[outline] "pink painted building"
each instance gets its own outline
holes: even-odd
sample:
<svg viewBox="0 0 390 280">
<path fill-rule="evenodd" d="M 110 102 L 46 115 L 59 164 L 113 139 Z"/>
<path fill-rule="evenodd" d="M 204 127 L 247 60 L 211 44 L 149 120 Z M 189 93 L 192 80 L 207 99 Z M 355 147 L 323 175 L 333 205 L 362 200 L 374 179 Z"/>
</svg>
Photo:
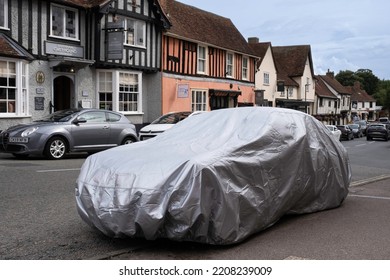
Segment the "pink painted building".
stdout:
<svg viewBox="0 0 390 280">
<path fill-rule="evenodd" d="M 162 45 L 162 113 L 177 111 L 203 111 L 240 106 L 255 106 L 255 66 L 258 58 L 254 55 L 247 42 L 231 21 L 230 19 L 172 0 L 160 0 L 161 5 L 172 26 L 163 34 Z"/>
</svg>

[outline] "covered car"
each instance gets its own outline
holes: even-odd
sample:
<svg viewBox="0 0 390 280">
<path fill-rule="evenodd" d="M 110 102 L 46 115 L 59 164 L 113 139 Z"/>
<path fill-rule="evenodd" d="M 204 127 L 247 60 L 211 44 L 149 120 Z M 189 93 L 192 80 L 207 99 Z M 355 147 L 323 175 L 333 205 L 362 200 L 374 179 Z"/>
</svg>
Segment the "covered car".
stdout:
<svg viewBox="0 0 390 280">
<path fill-rule="evenodd" d="M 152 139 L 98 153 L 88 157 L 83 165 L 76 183 L 76 201 L 79 214 L 91 226 L 112 237 L 140 237 L 150 240 L 165 238 L 180 241 L 191 241 L 212 244 L 231 244 L 239 242 L 253 234 L 270 227 L 286 214 L 299 214 L 310 213 L 340 206 L 347 195 L 351 177 L 350 164 L 346 150 L 334 137 L 324 125 L 309 115 L 295 110 L 265 107 L 244 107 L 229 109 L 222 109 L 185 119 L 167 131 Z"/>
</svg>

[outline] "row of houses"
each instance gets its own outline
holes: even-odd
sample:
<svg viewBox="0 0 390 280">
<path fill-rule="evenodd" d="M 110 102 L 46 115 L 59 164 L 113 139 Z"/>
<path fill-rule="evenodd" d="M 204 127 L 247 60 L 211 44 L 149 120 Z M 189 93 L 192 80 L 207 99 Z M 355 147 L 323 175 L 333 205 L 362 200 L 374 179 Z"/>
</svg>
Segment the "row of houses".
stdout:
<svg viewBox="0 0 390 280">
<path fill-rule="evenodd" d="M 376 119 L 375 102 L 358 84 L 349 88 L 341 86 L 330 72 L 323 76 L 314 74 L 310 45 L 292 46 L 273 46 L 254 37 L 246 40 L 229 19 L 173 0 L 17 0 L 0 0 L 0 131 L 13 124 L 29 122 L 51 112 L 72 107 L 92 107 L 118 111 L 124 114 L 134 123 L 139 126 L 150 122 L 162 114 L 172 111 L 212 110 L 240 106 L 269 106 L 290 108 L 306 112 L 327 123 L 348 123 L 355 117 L 366 119 Z"/>
</svg>

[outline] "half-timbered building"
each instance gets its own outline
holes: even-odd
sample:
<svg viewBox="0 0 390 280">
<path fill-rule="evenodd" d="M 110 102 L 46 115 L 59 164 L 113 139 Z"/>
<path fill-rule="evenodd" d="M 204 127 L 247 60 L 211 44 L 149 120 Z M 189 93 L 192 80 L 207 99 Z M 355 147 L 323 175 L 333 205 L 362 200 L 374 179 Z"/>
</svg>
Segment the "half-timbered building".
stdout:
<svg viewBox="0 0 390 280">
<path fill-rule="evenodd" d="M 162 12 L 158 1 L 148 0 L 96 0 L 92 1 L 80 0 L 56 0 L 50 1 L 28 0 L 0 0 L 0 131 L 10 125 L 33 120 L 54 111 L 74 107 L 99 107 L 122 112 L 136 124 L 141 124 L 161 114 L 161 75 L 158 74 L 161 68 L 161 34 L 163 29 L 170 26 Z"/>
<path fill-rule="evenodd" d="M 204 111 L 237 106 L 254 105 L 254 89 L 256 57 L 251 50 L 247 42 L 229 19 L 173 0 L 160 0 L 161 5 L 172 26 L 163 34 L 162 55 L 162 68 L 163 72 L 162 91 L 163 112 L 178 111 Z"/>
</svg>

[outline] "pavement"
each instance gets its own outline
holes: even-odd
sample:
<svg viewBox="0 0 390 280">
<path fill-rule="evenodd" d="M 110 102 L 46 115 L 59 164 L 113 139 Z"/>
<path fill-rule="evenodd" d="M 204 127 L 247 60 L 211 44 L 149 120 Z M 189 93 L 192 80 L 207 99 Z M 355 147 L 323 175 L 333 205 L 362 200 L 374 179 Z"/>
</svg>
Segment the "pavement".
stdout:
<svg viewBox="0 0 390 280">
<path fill-rule="evenodd" d="M 348 196 L 340 207 L 333 209 L 305 215 L 301 215 L 284 218 L 270 228 L 251 237 L 247 241 L 231 246 L 211 246 L 203 244 L 174 242 L 166 240 L 148 241 L 136 247 L 109 253 L 103 256 L 98 256 L 92 259 L 135 260 L 198 260 L 202 259 L 227 260 L 253 260 L 257 259 L 270 260 L 302 259 L 321 260 L 390 260 L 390 174 L 358 181 L 351 183 Z"/>
</svg>

